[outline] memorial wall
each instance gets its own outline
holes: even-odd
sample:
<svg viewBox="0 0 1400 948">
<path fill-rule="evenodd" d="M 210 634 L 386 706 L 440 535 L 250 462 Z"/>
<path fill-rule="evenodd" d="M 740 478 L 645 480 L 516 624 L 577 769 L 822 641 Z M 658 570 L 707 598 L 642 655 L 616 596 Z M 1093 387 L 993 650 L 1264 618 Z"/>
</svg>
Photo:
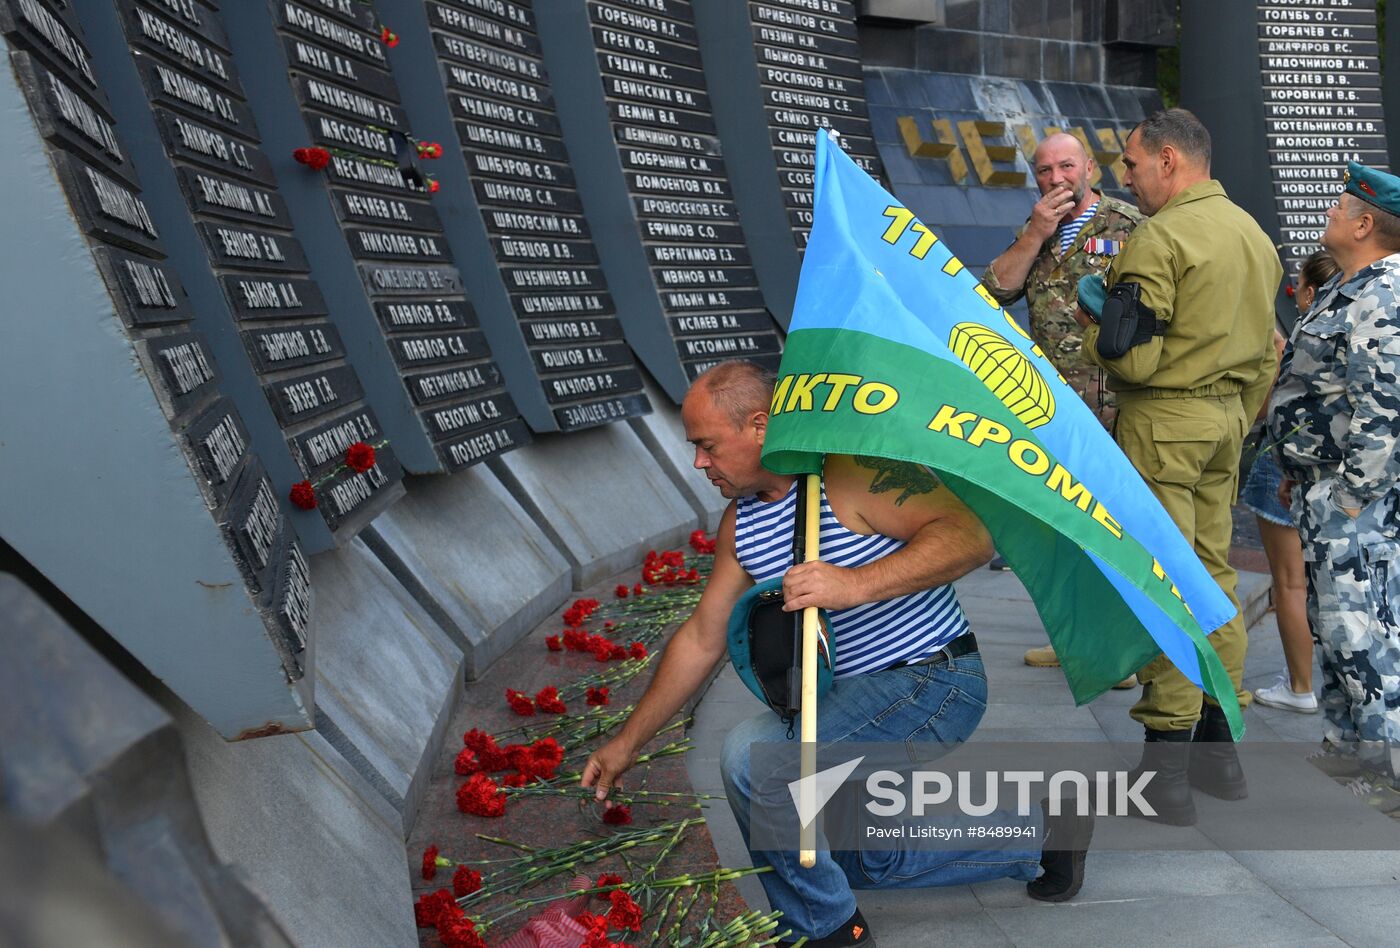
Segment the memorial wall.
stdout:
<svg viewBox="0 0 1400 948">
<path fill-rule="evenodd" d="M 585 3 L 544 0 L 536 5 L 546 60 L 553 75 L 563 131 L 574 158 L 584 205 L 603 222 L 593 232 L 616 296 L 628 341 L 667 395 L 678 403 L 692 379 L 724 358 L 746 357 L 776 367 L 781 346 L 754 269 L 715 121 L 690 0 L 589 0 Z"/>
<path fill-rule="evenodd" d="M 112 98 L 118 122 L 132 129 L 133 154 L 144 175 L 153 218 L 177 244 L 171 259 L 192 299 L 196 318 L 224 367 L 231 396 L 248 422 L 253 445 L 269 464 L 269 477 L 246 489 L 264 508 L 300 481 L 319 481 L 314 512 L 288 506 L 294 527 L 309 553 L 331 548 L 342 529 L 350 536 L 402 493 L 402 469 L 347 355 L 341 335 L 329 321 L 322 276 L 313 275 L 244 89 L 219 12 L 210 5 L 129 1 L 73 7 L 92 42 L 95 71 Z M 322 447 L 344 428 L 361 429 L 355 439 L 377 445 L 374 463 L 364 472 L 342 465 L 343 452 Z"/>
<path fill-rule="evenodd" d="M 704 3 L 694 6 L 713 96 L 715 121 L 729 150 L 732 186 L 743 210 L 743 228 L 753 252 L 753 263 L 769 309 L 783 327 L 789 324 L 802 254 L 812 222 L 816 133 L 825 128 L 836 130 L 841 147 L 877 180 L 882 179 L 882 168 L 870 126 L 853 5 L 843 0 L 771 0 L 763 3 L 727 2 Z"/>
<path fill-rule="evenodd" d="M 1379 48 L 1375 4 L 1348 0 L 1257 0 L 1259 63 L 1264 100 L 1269 162 L 1279 224 L 1281 249 L 1287 273 L 1295 273 L 1298 263 L 1320 248 L 1318 241 L 1326 223 L 1325 210 L 1337 199 L 1341 170 L 1349 159 L 1383 170 L 1389 167 L 1381 101 Z"/>
<path fill-rule="evenodd" d="M 11 118 L 12 200 L 6 265 L 17 296 L 3 325 L 7 388 L 0 437 L 4 444 L 7 488 L 0 534 L 230 739 L 264 729 L 295 730 L 312 725 L 308 640 L 312 603 L 306 550 L 290 527 L 246 419 L 250 411 L 270 413 L 265 396 L 240 402 L 207 322 L 186 291 L 190 275 L 175 258 L 179 231 L 166 226 L 146 188 L 164 171 L 174 184 L 174 161 L 138 167 L 140 131 L 124 121 L 72 8 L 35 0 L 4 0 L 0 16 L 13 70 L 5 75 Z M 243 230 L 241 217 L 210 198 L 236 187 L 258 216 L 288 227 L 285 207 L 271 191 L 238 185 L 186 164 L 177 171 L 199 213 L 203 244 L 241 265 L 232 247 L 292 268 L 300 259 L 294 242 L 280 232 Z M 227 121 L 251 121 L 232 96 L 238 87 L 225 56 L 189 36 L 186 51 L 216 85 L 179 86 L 193 97 L 202 92 Z M 253 150 L 227 150 L 251 179 L 266 170 Z M 208 148 L 229 147 L 233 141 L 209 130 Z M 183 119 L 169 113 L 166 130 L 179 136 Z M 195 666 L 185 659 L 192 649 L 211 664 Z M 235 673 L 236 679 L 209 675 L 210 665 Z M 144 67 L 157 76 L 167 65 L 150 59 Z M 285 458 L 288 446 L 279 437 L 269 447 Z M 157 35 L 166 24 L 152 16 L 146 28 Z"/>
</svg>

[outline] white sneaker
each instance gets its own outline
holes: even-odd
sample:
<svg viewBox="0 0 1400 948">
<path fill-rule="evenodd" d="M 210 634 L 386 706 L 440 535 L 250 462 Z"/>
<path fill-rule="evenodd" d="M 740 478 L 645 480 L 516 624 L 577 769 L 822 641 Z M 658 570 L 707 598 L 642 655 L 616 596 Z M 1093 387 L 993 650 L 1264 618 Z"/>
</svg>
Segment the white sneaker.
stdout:
<svg viewBox="0 0 1400 948">
<path fill-rule="evenodd" d="M 1257 689 L 1254 693 L 1255 700 L 1266 706 L 1302 713 L 1310 714 L 1319 712 L 1319 705 L 1316 697 L 1312 692 L 1298 693 L 1293 692 L 1287 679 L 1281 677 L 1274 685 Z"/>
</svg>

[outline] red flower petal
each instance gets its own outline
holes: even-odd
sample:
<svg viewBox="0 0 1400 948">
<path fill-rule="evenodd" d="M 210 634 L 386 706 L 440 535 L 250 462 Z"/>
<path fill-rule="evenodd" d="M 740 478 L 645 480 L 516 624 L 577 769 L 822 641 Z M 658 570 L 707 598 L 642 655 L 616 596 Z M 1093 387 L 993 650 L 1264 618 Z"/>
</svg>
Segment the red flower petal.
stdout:
<svg viewBox="0 0 1400 948">
<path fill-rule="evenodd" d="M 292 485 L 288 496 L 292 504 L 302 510 L 311 510 L 317 507 L 317 499 L 315 489 L 309 480 L 304 480 Z"/>
<path fill-rule="evenodd" d="M 374 466 L 376 459 L 376 452 L 374 447 L 363 441 L 358 441 L 349 446 L 346 451 L 345 460 L 346 465 L 354 471 L 361 473 L 368 471 Z"/>
<path fill-rule="evenodd" d="M 465 866 L 459 866 L 454 872 L 452 879 L 454 895 L 459 898 L 477 891 L 481 888 L 481 873 Z"/>
<path fill-rule="evenodd" d="M 639 931 L 641 926 L 642 914 L 640 906 L 635 902 L 627 892 L 620 890 L 615 890 L 608 895 L 613 907 L 608 912 L 606 917 L 609 923 L 615 928 Z"/>
<path fill-rule="evenodd" d="M 434 845 L 430 845 L 424 852 L 422 858 L 421 872 L 423 880 L 430 880 L 435 877 L 437 869 L 436 860 L 440 850 Z"/>
<path fill-rule="evenodd" d="M 631 806 L 627 805 L 614 805 L 605 810 L 602 818 L 604 823 L 611 825 L 626 825 L 632 822 Z"/>
<path fill-rule="evenodd" d="M 446 888 L 441 888 L 431 893 L 423 895 L 415 904 L 414 908 L 416 925 L 422 928 L 435 927 L 445 911 L 449 920 L 452 916 L 452 909 L 456 908 L 460 915 L 460 910 L 457 906 L 450 891 Z"/>
</svg>

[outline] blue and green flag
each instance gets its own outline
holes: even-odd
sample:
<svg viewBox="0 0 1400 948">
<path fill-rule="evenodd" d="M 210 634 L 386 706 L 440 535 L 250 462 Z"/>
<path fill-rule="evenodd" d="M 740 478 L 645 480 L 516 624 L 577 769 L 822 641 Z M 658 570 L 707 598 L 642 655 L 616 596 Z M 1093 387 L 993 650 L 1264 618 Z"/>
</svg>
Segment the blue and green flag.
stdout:
<svg viewBox="0 0 1400 948">
<path fill-rule="evenodd" d="M 1232 681 L 1205 636 L 1237 612 L 1167 514 L 1089 409 L 1027 336 L 936 235 L 857 166 L 824 134 L 817 135 L 815 212 L 763 453 L 764 465 L 782 474 L 818 471 L 822 454 L 876 455 L 929 466 L 982 519 L 1037 606 L 1077 703 L 1086 703 L 1161 653 L 1223 707 L 1236 740 L 1244 729 Z"/>
</svg>

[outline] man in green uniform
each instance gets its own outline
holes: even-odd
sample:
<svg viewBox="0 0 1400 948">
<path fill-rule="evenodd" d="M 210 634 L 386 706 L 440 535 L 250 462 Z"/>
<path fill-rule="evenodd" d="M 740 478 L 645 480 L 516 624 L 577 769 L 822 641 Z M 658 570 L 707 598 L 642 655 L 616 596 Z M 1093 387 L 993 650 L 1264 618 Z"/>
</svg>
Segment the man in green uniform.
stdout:
<svg viewBox="0 0 1400 948">
<path fill-rule="evenodd" d="M 1115 438 L 1236 608 L 1236 574 L 1227 561 L 1242 439 L 1272 385 L 1277 358 L 1272 341 L 1275 297 L 1283 271 L 1271 241 L 1210 175 L 1210 137 L 1203 125 L 1187 110 L 1173 109 L 1153 114 L 1134 129 L 1125 146 L 1126 185 L 1147 217 L 1109 268 L 1102 327 L 1081 309 L 1075 313 L 1084 329 L 1083 352 L 1106 370 L 1118 403 Z M 1161 655 L 1138 672 L 1144 693 L 1130 714 L 1147 729 L 1143 768 L 1159 771 L 1145 794 L 1161 821 L 1186 826 L 1196 821 L 1191 786 L 1224 799 L 1240 799 L 1248 792 L 1222 711 L 1211 702 Z M 1239 613 L 1209 638 L 1233 680 L 1242 707 L 1251 695 L 1240 686 L 1247 638 Z"/>
<path fill-rule="evenodd" d="M 1103 275 L 1142 216 L 1134 207 L 1089 187 L 1096 167 L 1080 140 L 1066 133 L 1055 133 L 1040 143 L 1031 160 L 1040 197 L 1014 243 L 987 267 L 981 282 L 1004 307 L 1026 297 L 1031 337 L 1069 385 L 1081 396 L 1105 426 L 1111 429 L 1115 411 L 1112 393 L 1104 388 L 1103 370 L 1084 355 L 1082 343 L 1083 331 L 1075 320 L 1077 284 L 1085 274 Z M 1053 668 L 1059 664 L 1052 645 L 1029 649 L 1024 658 L 1028 665 Z M 1131 677 L 1119 686 L 1130 687 L 1135 683 Z M 997 557 L 992 566 L 1006 562 Z"/>
</svg>

